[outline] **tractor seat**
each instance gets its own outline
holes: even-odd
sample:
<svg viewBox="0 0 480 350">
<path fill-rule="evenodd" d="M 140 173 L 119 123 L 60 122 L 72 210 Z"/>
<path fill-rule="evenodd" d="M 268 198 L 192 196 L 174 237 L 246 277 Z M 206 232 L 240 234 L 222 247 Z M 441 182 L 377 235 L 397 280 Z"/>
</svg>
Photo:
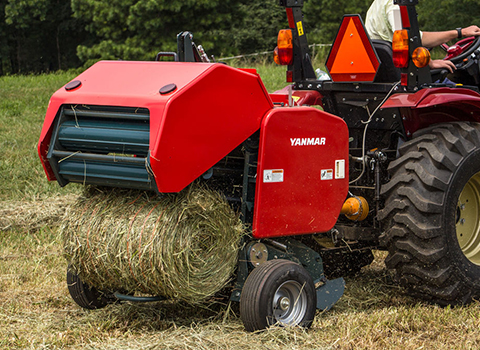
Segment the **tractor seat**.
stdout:
<svg viewBox="0 0 480 350">
<path fill-rule="evenodd" d="M 400 69 L 394 66 L 393 61 L 393 55 L 392 46 L 391 42 L 380 40 L 373 39 L 372 42 L 374 49 L 375 49 L 380 61 L 381 62 L 374 80 L 374 82 L 381 83 L 391 83 L 399 81 L 401 78 L 401 74 Z"/>
</svg>

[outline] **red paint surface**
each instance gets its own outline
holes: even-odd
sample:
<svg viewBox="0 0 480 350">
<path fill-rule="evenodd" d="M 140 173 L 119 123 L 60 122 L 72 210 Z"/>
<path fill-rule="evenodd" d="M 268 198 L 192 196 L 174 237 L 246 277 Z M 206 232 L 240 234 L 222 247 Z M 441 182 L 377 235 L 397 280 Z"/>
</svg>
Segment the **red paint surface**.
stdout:
<svg viewBox="0 0 480 350">
<path fill-rule="evenodd" d="M 163 62 L 102 61 L 96 64 L 73 80 L 82 81 L 82 87 L 68 92 L 63 87 L 52 96 L 47 112 L 38 147 L 38 151 L 49 180 L 56 180 L 46 160 L 54 119 L 62 104 L 78 104 L 112 106 L 139 107 L 148 108 L 150 112 L 150 161 L 159 192 L 178 192 L 184 188 L 259 129 L 262 118 L 273 106 L 260 78 L 254 71 L 235 69 L 222 64 Z M 173 83 L 178 87 L 174 92 L 164 95 L 159 94 L 160 87 Z"/>
<path fill-rule="evenodd" d="M 325 232 L 331 229 L 337 220 L 348 190 L 348 128 L 343 120 L 328 113 L 309 107 L 295 107 L 291 108 L 278 108 L 270 112 L 262 123 L 258 166 L 253 229 L 254 237 L 259 238 Z M 292 146 L 292 138 L 325 138 L 325 145 Z M 265 182 L 264 178 L 265 172 L 271 170 L 283 171 L 283 182 Z M 345 178 L 335 179 L 335 160 L 345 160 Z M 333 170 L 333 180 L 321 180 L 321 171 Z"/>
</svg>

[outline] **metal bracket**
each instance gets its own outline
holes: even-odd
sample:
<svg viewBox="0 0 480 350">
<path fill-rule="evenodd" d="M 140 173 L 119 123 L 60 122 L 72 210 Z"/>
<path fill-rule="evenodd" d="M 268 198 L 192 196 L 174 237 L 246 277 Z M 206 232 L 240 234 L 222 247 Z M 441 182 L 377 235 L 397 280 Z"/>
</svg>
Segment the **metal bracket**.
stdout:
<svg viewBox="0 0 480 350">
<path fill-rule="evenodd" d="M 416 9 L 415 5 L 418 5 L 418 0 L 395 0 L 395 4 L 406 7 L 406 11 L 402 11 L 402 16 L 408 15 L 409 28 L 403 28 L 408 30 L 409 40 L 409 56 L 411 57 L 414 50 L 422 45 Z M 430 69 L 428 66 L 421 68 L 416 67 L 412 60 L 409 60 L 409 64 L 407 68 L 402 68 L 402 74 L 407 74 L 407 89 L 410 91 L 417 91 L 421 86 L 432 82 L 431 79 Z M 403 18 L 401 22 L 405 23 Z"/>
<path fill-rule="evenodd" d="M 413 6 L 418 5 L 419 1 L 417 0 L 394 0 L 394 4 L 402 6 L 408 6 L 412 5 Z"/>
<path fill-rule="evenodd" d="M 193 42 L 193 34 L 187 31 L 177 34 L 177 43 L 178 61 L 183 62 L 200 62 L 202 61 L 200 57 L 196 46 Z"/>
<path fill-rule="evenodd" d="M 160 61 L 161 57 L 173 57 L 174 61 L 179 61 L 178 58 L 177 53 L 173 52 L 158 52 L 156 56 L 155 61 Z"/>
<path fill-rule="evenodd" d="M 231 294 L 230 299 L 232 301 L 239 302 L 241 293 L 242 290 L 249 273 L 247 258 L 247 248 L 245 243 L 240 250 L 238 254 L 237 278 L 237 280 Z"/>
<path fill-rule="evenodd" d="M 137 297 L 129 295 L 122 294 L 118 292 L 117 292 L 113 294 L 117 299 L 126 301 L 135 302 L 143 302 L 141 303 L 150 302 L 154 302 L 166 300 L 167 299 L 161 296 L 143 297 Z"/>
<path fill-rule="evenodd" d="M 344 292 L 345 288 L 345 282 L 343 278 L 338 278 L 333 280 L 326 280 L 316 289 L 317 299 L 317 309 L 324 311 L 331 309 L 336 302 L 341 298 Z M 316 287 L 319 282 L 321 283 L 323 281 L 318 281 L 315 285 Z"/>
<path fill-rule="evenodd" d="M 289 7 L 303 7 L 304 0 L 279 0 L 279 2 L 280 6 Z"/>
</svg>

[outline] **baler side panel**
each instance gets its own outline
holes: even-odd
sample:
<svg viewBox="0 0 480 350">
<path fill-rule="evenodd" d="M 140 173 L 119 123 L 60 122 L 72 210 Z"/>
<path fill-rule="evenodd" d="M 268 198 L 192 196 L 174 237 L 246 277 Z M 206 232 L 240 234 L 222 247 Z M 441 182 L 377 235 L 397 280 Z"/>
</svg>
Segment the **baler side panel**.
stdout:
<svg viewBox="0 0 480 350">
<path fill-rule="evenodd" d="M 168 102 L 165 108 L 165 115 L 159 128 L 159 133 L 151 154 L 151 166 L 153 170 L 158 188 L 160 192 L 178 192 L 204 173 L 260 128 L 261 121 L 267 112 L 272 109 L 273 105 L 259 76 L 254 74 L 222 65 L 217 65 L 210 70 L 193 81 Z"/>
<path fill-rule="evenodd" d="M 253 226 L 253 234 L 255 238 L 275 237 L 329 231 L 335 224 L 348 191 L 348 130 L 344 121 L 337 117 L 313 108 L 305 107 L 279 108 L 269 113 L 262 123 L 257 178 Z"/>
<path fill-rule="evenodd" d="M 61 106 L 61 102 L 57 101 L 52 97 L 49 103 L 45 120 L 42 129 L 40 138 L 37 149 L 43 167 L 47 177 L 48 181 L 55 181 L 56 179 L 54 172 L 49 163 L 47 156 L 50 145 L 51 138 L 53 129 L 53 123 L 59 111 Z"/>
</svg>

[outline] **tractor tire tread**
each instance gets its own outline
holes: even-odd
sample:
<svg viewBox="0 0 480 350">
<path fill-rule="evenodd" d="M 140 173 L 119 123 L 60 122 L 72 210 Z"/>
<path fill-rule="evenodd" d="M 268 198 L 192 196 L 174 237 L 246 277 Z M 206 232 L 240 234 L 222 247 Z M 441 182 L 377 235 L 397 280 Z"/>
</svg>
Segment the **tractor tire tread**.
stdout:
<svg viewBox="0 0 480 350">
<path fill-rule="evenodd" d="M 480 145 L 480 125 L 466 122 L 458 122 L 448 124 L 436 125 L 422 130 L 414 134 L 414 138 L 401 146 L 399 150 L 400 158 L 392 162 L 388 169 L 392 176 L 391 181 L 381 188 L 386 199 L 385 206 L 379 213 L 378 218 L 386 223 L 386 229 L 380 237 L 380 244 L 388 249 L 388 255 L 385 261 L 387 267 L 395 270 L 397 279 L 411 294 L 442 305 L 447 305 L 468 302 L 472 295 L 453 266 L 448 250 L 446 239 L 443 234 L 442 223 L 442 212 L 446 199 L 446 192 L 450 185 L 455 170 L 466 155 Z"/>
</svg>

